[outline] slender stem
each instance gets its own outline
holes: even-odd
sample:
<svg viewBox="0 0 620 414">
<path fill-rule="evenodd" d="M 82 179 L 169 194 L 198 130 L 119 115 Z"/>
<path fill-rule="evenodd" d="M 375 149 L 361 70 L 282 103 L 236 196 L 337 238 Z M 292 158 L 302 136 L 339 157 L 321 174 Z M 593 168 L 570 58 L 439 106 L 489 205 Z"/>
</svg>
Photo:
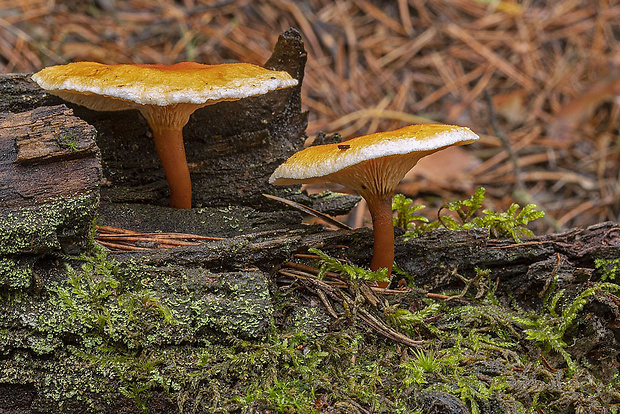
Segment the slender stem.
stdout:
<svg viewBox="0 0 620 414">
<path fill-rule="evenodd" d="M 374 272 L 380 268 L 388 268 L 388 278 L 391 274 L 394 258 L 394 231 L 392 215 L 392 197 L 388 196 L 383 198 L 367 199 L 368 207 L 372 217 L 373 223 L 373 234 L 374 238 L 373 255 L 370 267 Z"/>
<path fill-rule="evenodd" d="M 163 130 L 153 131 L 154 142 L 170 188 L 170 207 L 175 208 L 191 208 L 191 201 L 192 193 L 190 176 L 185 153 L 182 129 L 172 129 L 170 130 Z"/>
</svg>

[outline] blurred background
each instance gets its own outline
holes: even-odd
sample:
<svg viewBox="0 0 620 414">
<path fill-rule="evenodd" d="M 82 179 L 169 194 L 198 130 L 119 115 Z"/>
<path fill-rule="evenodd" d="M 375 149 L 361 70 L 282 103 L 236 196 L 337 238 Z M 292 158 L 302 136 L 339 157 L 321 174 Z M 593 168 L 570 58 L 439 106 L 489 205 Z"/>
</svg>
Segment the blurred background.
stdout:
<svg viewBox="0 0 620 414">
<path fill-rule="evenodd" d="M 262 64 L 268 59 L 279 34 L 292 26 L 301 31 L 309 57 L 302 91 L 302 107 L 309 112 L 308 144 L 321 132 L 341 134 L 342 139 L 421 122 L 451 123 L 470 127 L 482 137 L 477 144 L 442 151 L 419 162 L 397 189 L 427 208 L 418 212 L 432 219 L 443 202 L 469 197 L 480 185 L 488 190 L 485 207 L 504 212 L 512 202 L 537 204 L 548 216 L 530 226 L 537 234 L 609 220 L 617 221 L 620 213 L 619 173 L 620 3 L 612 0 L 430 0 L 218 0 L 0 0 L 0 72 L 33 72 L 50 65 L 86 60 L 108 63 L 172 63 L 189 60 L 207 64 L 240 61 Z M 364 216 L 354 214 L 355 225 L 364 225 Z"/>
</svg>

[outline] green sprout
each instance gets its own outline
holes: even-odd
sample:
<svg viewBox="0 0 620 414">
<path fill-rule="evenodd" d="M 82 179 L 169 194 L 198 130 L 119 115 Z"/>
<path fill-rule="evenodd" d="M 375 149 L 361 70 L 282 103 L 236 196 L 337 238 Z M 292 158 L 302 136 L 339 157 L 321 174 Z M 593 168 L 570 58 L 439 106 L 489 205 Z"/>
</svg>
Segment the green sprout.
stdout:
<svg viewBox="0 0 620 414">
<path fill-rule="evenodd" d="M 78 151 L 77 139 L 77 135 L 72 133 L 68 133 L 70 134 L 65 134 L 55 137 L 56 145 L 61 149 L 68 149 L 72 152 Z"/>
<path fill-rule="evenodd" d="M 427 231 L 433 230 L 441 226 L 451 230 L 461 230 L 475 228 L 487 228 L 492 236 L 497 238 L 510 237 L 516 242 L 520 242 L 522 236 L 533 236 L 533 232 L 525 227 L 530 222 L 544 216 L 544 212 L 536 209 L 536 205 L 528 204 L 519 211 L 520 206 L 513 202 L 506 212 L 497 213 L 489 209 L 482 210 L 482 216 L 478 215 L 485 197 L 485 188 L 479 187 L 473 195 L 468 199 L 449 202 L 440 208 L 437 221 L 433 222 L 415 213 L 426 206 L 420 205 L 412 205 L 412 200 L 400 195 L 394 196 L 393 209 L 397 212 L 394 221 L 395 226 L 405 229 L 404 238 L 416 237 Z M 449 215 L 441 214 L 443 208 L 458 214 L 458 219 Z"/>
</svg>

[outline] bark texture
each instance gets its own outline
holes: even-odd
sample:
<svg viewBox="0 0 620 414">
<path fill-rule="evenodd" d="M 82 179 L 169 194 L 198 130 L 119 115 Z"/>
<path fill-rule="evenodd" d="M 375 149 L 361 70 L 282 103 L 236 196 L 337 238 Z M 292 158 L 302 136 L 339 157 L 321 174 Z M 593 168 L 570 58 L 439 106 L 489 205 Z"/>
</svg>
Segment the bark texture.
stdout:
<svg viewBox="0 0 620 414">
<path fill-rule="evenodd" d="M 5 114 L 0 117 L 0 254 L 41 254 L 61 250 L 67 253 L 77 253 L 89 243 L 93 219 L 98 207 L 101 173 L 100 154 L 95 142 L 96 132 L 93 127 L 73 115 L 71 110 L 63 105 L 38 108 L 17 114 Z"/>
<path fill-rule="evenodd" d="M 197 246 L 144 252 L 110 254 L 104 263 L 113 263 L 113 271 L 100 272 L 79 262 L 38 259 L 22 276 L 34 279 L 16 300 L 4 300 L 0 321 L 0 399 L 10 408 L 24 412 L 53 411 L 62 405 L 64 412 L 96 412 L 104 407 L 105 412 L 124 412 L 136 407 L 127 387 L 143 375 L 135 365 L 125 366 L 120 361 L 164 358 L 167 364 L 157 371 L 197 372 L 210 368 L 196 359 L 195 351 L 212 352 L 232 337 L 265 340 L 273 329 L 276 316 L 273 283 L 274 269 L 297 253 L 306 253 L 309 247 L 318 247 L 334 255 L 340 254 L 362 266 L 370 262 L 372 241 L 370 229 L 327 232 L 316 226 L 303 229 L 270 231 L 234 237 Z M 527 306 L 556 275 L 560 275 L 558 286 L 565 289 L 582 284 L 594 274 L 594 259 L 620 257 L 620 227 L 609 222 L 586 229 L 574 229 L 565 233 L 534 238 L 519 244 L 489 239 L 486 230 L 436 231 L 408 241 L 397 239 L 396 263 L 415 277 L 418 287 L 430 290 L 463 286 L 459 279 L 449 277 L 453 270 L 468 278 L 473 277 L 475 267 L 491 269 L 503 297 L 518 301 L 520 306 Z M 178 401 L 169 396 L 171 391 L 156 387 L 151 389 L 145 408 L 150 411 L 177 410 Z M 618 315 L 618 304 L 601 302 L 593 313 L 610 324 Z M 201 388 L 208 385 L 180 385 L 185 390 L 187 407 L 191 407 Z M 617 349 L 612 336 L 591 345 Z M 115 366 L 135 371 L 127 377 L 115 372 Z M 315 330 L 330 329 L 328 324 L 313 326 Z M 18 393 L 21 398 L 9 399 L 11 393 Z"/>
</svg>

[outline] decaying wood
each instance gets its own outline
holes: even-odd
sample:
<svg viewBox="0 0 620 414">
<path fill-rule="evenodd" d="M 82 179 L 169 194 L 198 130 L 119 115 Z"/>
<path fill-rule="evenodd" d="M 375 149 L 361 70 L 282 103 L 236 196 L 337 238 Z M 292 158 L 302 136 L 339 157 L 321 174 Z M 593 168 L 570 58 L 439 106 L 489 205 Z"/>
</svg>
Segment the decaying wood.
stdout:
<svg viewBox="0 0 620 414">
<path fill-rule="evenodd" d="M 48 204 L 17 208 L 0 216 L 0 236 L 0 287 L 6 301 L 0 316 L 0 401 L 31 413 L 59 406 L 68 412 L 85 412 L 103 401 L 109 412 L 129 412 L 137 406 L 127 396 L 128 390 L 111 367 L 126 358 L 161 358 L 166 364 L 186 358 L 184 367 L 210 369 L 208 359 L 195 363 L 196 358 L 209 357 L 210 347 L 234 337 L 263 340 L 274 333 L 274 282 L 281 282 L 275 271 L 283 264 L 316 247 L 361 266 L 369 265 L 373 237 L 368 229 L 326 232 L 320 226 L 300 227 L 299 216 L 270 211 L 259 216 L 249 205 L 269 211 L 272 206 L 259 194 L 277 191 L 267 186 L 266 178 L 280 161 L 302 145 L 306 117 L 299 107 L 299 87 L 251 100 L 222 104 L 196 112 L 185 132 L 197 206 L 210 206 L 181 212 L 158 206 L 166 205 L 167 187 L 151 142 L 148 127 L 137 112 L 101 113 L 74 106 L 75 114 L 97 127 L 97 142 L 102 147 L 105 201 L 98 213 L 111 224 L 150 234 L 156 231 L 181 232 L 227 237 L 197 245 L 108 254 L 115 266 L 110 290 L 104 298 L 90 294 L 76 275 L 88 274 L 80 261 L 55 255 L 76 229 L 67 225 L 90 216 L 71 216 L 80 210 L 69 204 L 62 206 L 61 223 Z M 530 239 L 520 244 L 489 239 L 485 229 L 456 232 L 438 231 L 408 241 L 397 239 L 396 263 L 412 276 L 421 292 L 463 288 L 463 281 L 472 280 L 478 268 L 489 269 L 499 292 L 525 306 L 538 303 L 552 279 L 566 291 L 595 281 L 594 258 L 616 259 L 620 254 L 620 227 L 607 222 L 598 226 Z M 158 318 L 149 319 L 149 326 L 123 343 L 110 333 L 111 319 L 89 325 L 79 319 L 82 311 L 88 318 L 92 303 L 119 305 L 121 299 L 134 292 L 144 293 L 131 309 L 157 309 L 157 304 L 166 304 L 177 319 L 175 323 L 157 325 Z M 318 295 L 325 318 L 341 318 L 343 303 L 355 312 L 347 322 L 366 326 L 380 337 L 415 347 L 419 342 L 387 326 L 381 314 L 328 286 L 322 290 L 315 286 L 305 292 Z M 55 146 L 25 139 L 0 154 L 14 154 L 14 166 L 31 169 L 41 165 L 76 162 L 74 151 L 88 153 L 90 146 L 76 143 Z M 62 102 L 40 91 L 27 76 L 7 75 L 0 78 L 0 109 L 22 111 Z M 294 31 L 282 37 L 267 66 L 287 69 L 301 81 L 306 56 Z M 511 63 L 495 57 L 480 41 L 448 24 L 447 33 L 479 51 L 488 61 L 529 88 L 528 78 L 511 71 Z M 166 400 L 163 386 L 149 391 L 148 410 L 167 413 L 182 404 Z M 14 237 L 13 226 L 27 226 L 31 209 L 39 209 L 38 222 L 51 225 L 19 239 Z M 619 304 L 612 298 L 596 316 L 613 327 L 618 326 Z M 452 81 L 445 87 L 418 104 L 433 103 L 460 85 Z M 369 2 L 360 2 L 371 16 L 385 20 Z M 150 376 L 154 371 L 140 366 L 135 375 Z M 377 305 L 372 292 L 361 292 L 362 298 Z M 100 274 L 90 283 L 91 288 L 105 282 Z M 104 340 L 104 350 L 92 345 L 91 339 Z M 442 55 L 427 60 L 442 68 Z M 475 73 L 484 75 L 479 84 L 489 82 L 484 68 Z M 310 40 L 314 50 L 321 49 L 316 38 Z M 449 296 L 436 294 L 429 297 L 444 300 Z M 423 39 L 433 39 L 433 28 Z M 283 316 L 282 326 L 292 323 Z M 333 328 L 326 324 L 320 334 Z M 407 85 L 398 96 L 406 96 Z M 15 393 L 23 397 L 16 404 Z M 338 97 L 346 102 L 346 93 Z M 402 293 L 390 292 L 393 298 Z"/>
<path fill-rule="evenodd" d="M 17 114 L 5 114 L 0 119 L 0 184 L 0 207 L 14 207 L 31 206 L 51 201 L 60 198 L 70 198 L 78 194 L 98 191 L 101 171 L 98 149 L 95 142 L 96 132 L 94 128 L 73 115 L 71 110 L 61 104 L 60 106 L 44 107 Z"/>
<path fill-rule="evenodd" d="M 64 248 L 66 252 L 75 252 L 88 244 L 93 219 L 98 206 L 101 172 L 100 153 L 95 141 L 96 132 L 93 127 L 73 115 L 71 110 L 63 105 L 39 108 L 16 114 L 4 114 L 0 119 L 0 254 L 43 253 Z"/>
<path fill-rule="evenodd" d="M 75 252 L 87 242 L 95 204 L 101 199 L 98 217 L 105 224 L 144 232 L 167 231 L 222 237 L 298 225 L 300 214 L 264 197 L 262 193 L 291 194 L 296 200 L 332 214 L 346 214 L 359 198 L 354 196 L 312 198 L 288 188 L 274 187 L 268 184 L 268 177 L 276 167 L 302 145 L 305 137 L 306 114 L 301 111 L 300 93 L 306 57 L 303 44 L 297 31 L 290 30 L 281 35 L 272 57 L 266 64 L 269 68 L 289 71 L 301 83 L 296 87 L 237 102 L 224 102 L 195 113 L 185 131 L 185 141 L 193 183 L 195 207 L 203 207 L 185 212 L 172 212 L 156 205 L 167 206 L 167 184 L 146 123 L 137 111 L 95 112 L 70 103 L 76 116 L 72 116 L 61 100 L 43 91 L 25 74 L 0 75 L 0 108 L 5 111 L 25 111 L 19 114 L 6 113 L 1 132 L 6 139 L 0 142 L 0 207 L 5 209 L 1 217 L 2 239 L 8 241 L 2 253 L 44 253 L 56 250 L 62 245 Z M 45 225 L 45 232 L 25 227 L 33 208 L 39 212 L 35 219 Z M 91 195 L 84 203 L 91 203 L 88 214 L 66 200 Z M 56 217 L 61 208 L 82 230 L 71 229 L 67 221 Z M 16 232 L 23 235 L 24 243 L 15 243 Z M 62 199 L 66 202 L 50 207 L 50 203 Z M 154 217 L 161 219 L 155 226 Z M 102 155 L 99 165 L 99 147 Z"/>
<path fill-rule="evenodd" d="M 273 55 L 266 64 L 270 69 L 287 71 L 300 82 L 298 86 L 234 102 L 223 102 L 200 109 L 194 113 L 184 130 L 184 139 L 193 187 L 194 207 L 242 205 L 265 209 L 280 209 L 279 205 L 263 197 L 262 193 L 283 194 L 288 192 L 287 188 L 274 187 L 268 184 L 268 178 L 277 166 L 302 147 L 306 137 L 307 113 L 301 111 L 301 87 L 306 59 L 306 54 L 300 34 L 292 29 L 280 36 Z M 101 193 L 105 202 L 134 202 L 167 205 L 168 187 L 146 122 L 138 111 L 96 112 L 67 102 L 77 116 L 94 126 L 97 131 L 97 144 L 101 150 L 104 180 Z M 31 109 L 43 104 L 66 103 L 39 89 L 28 75 L 0 75 L 0 91 L 8 91 L 0 96 L 0 110 Z"/>
<path fill-rule="evenodd" d="M 309 247 L 319 248 L 334 256 L 341 256 L 357 265 L 368 265 L 371 256 L 372 238 L 370 229 L 326 231 L 318 225 L 304 228 L 273 230 L 205 242 L 199 245 L 131 252 L 109 253 L 108 258 L 114 260 L 118 269 L 116 279 L 123 282 L 123 292 L 147 285 L 151 296 L 165 301 L 180 322 L 148 332 L 148 341 L 138 338 L 142 355 L 182 355 L 193 352 L 205 343 L 218 343 L 231 334 L 238 337 L 265 339 L 270 335 L 276 313 L 273 306 L 273 274 L 286 261 L 303 262 Z M 452 231 L 436 231 L 411 240 L 397 240 L 396 263 L 415 278 L 416 286 L 423 292 L 462 287 L 461 279 L 449 276 L 455 271 L 467 278 L 474 277 L 476 267 L 489 269 L 499 291 L 510 291 L 512 299 L 526 307 L 532 294 L 537 298 L 549 279 L 555 279 L 559 288 L 580 287 L 594 277 L 594 259 L 620 257 L 620 226 L 609 222 L 598 226 L 530 239 L 520 244 L 489 239 L 486 230 Z M 0 330 L 4 330 L 4 343 L 0 345 L 0 379 L 12 374 L 9 388 L 0 385 L 0 394 L 19 385 L 33 398 L 27 407 L 37 407 L 50 403 L 47 384 L 61 368 L 85 377 L 81 379 L 87 398 L 76 400 L 66 397 L 73 404 L 70 412 L 80 412 L 91 398 L 98 398 L 96 389 L 103 384 L 107 398 L 116 395 L 109 412 L 121 412 L 134 404 L 114 388 L 115 379 L 98 370 L 92 370 L 80 353 L 66 352 L 68 344 L 76 348 L 76 338 L 83 334 L 80 327 L 49 330 L 43 320 L 51 315 L 55 318 L 70 317 L 68 311 L 55 309 L 59 305 L 48 298 L 54 298 L 56 283 L 66 284 L 67 275 L 62 263 L 41 259 L 30 267 L 36 271 L 21 277 L 35 279 L 17 302 L 8 304 L 0 315 Z M 326 282 L 324 287 L 308 281 L 308 294 L 316 293 L 318 306 L 328 322 L 314 329 L 333 329 L 329 318 L 338 318 L 339 323 L 356 323 L 382 338 L 415 347 L 420 345 L 419 338 L 411 338 L 392 328 L 377 309 L 337 290 L 344 286 L 332 286 Z M 620 317 L 619 305 L 609 301 L 600 303 L 602 316 L 610 324 L 617 323 L 610 319 Z M 148 402 L 154 410 L 158 400 L 156 391 Z M 344 303 L 352 312 L 349 318 L 342 316 Z M 398 297 L 399 292 L 390 292 L 392 300 Z M 285 318 L 279 324 L 293 323 Z M 101 385 L 90 387 L 91 380 Z"/>
</svg>

